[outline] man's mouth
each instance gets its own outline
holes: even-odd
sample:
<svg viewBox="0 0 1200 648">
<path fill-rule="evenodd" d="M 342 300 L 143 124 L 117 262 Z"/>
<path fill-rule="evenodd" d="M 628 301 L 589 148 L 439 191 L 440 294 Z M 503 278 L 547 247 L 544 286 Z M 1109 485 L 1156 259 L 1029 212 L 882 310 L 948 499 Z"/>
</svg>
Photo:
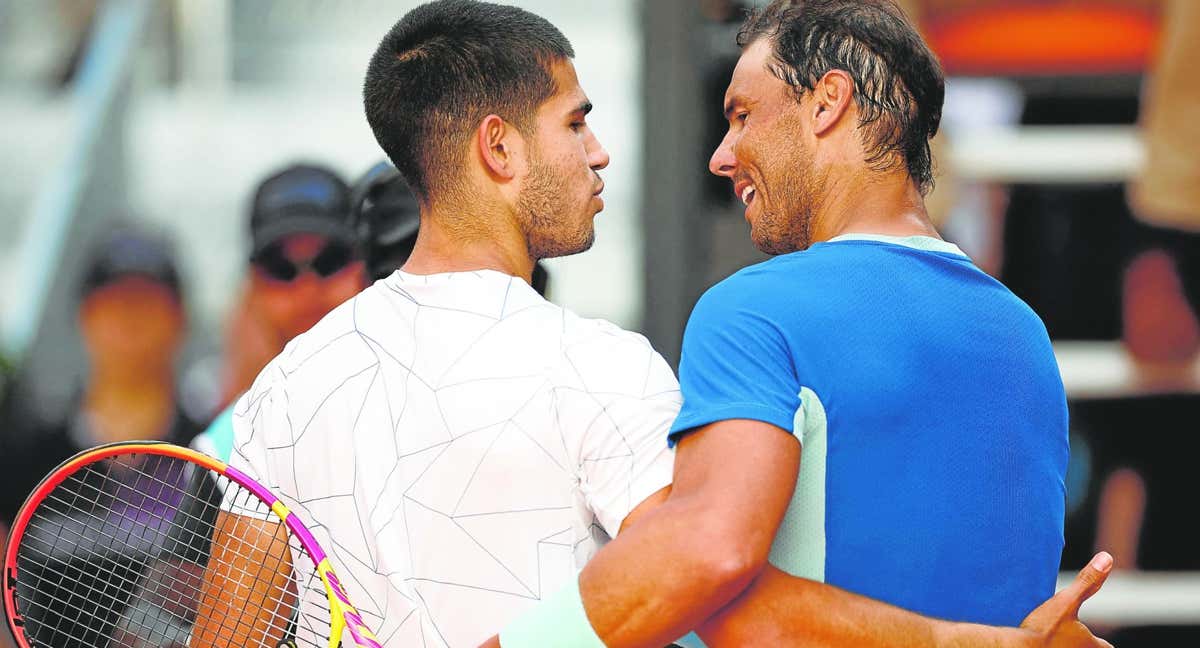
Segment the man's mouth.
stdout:
<svg viewBox="0 0 1200 648">
<path fill-rule="evenodd" d="M 754 184 L 748 180 L 743 179 L 734 183 L 734 193 L 745 205 L 749 205 L 756 195 L 756 188 Z"/>
<path fill-rule="evenodd" d="M 753 199 L 756 193 L 756 190 L 754 186 L 750 185 L 742 189 L 740 197 L 744 204 L 748 206 Z"/>
</svg>

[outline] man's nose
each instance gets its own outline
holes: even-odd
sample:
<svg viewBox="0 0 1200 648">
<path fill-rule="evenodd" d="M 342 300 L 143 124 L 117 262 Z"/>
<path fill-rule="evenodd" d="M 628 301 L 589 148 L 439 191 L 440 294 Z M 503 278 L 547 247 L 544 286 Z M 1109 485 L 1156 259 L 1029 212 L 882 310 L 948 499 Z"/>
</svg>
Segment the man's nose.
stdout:
<svg viewBox="0 0 1200 648">
<path fill-rule="evenodd" d="M 726 177 L 732 177 L 736 164 L 736 159 L 732 152 L 732 144 L 730 136 L 728 134 L 713 153 L 709 161 L 709 169 L 714 175 Z"/>
</svg>

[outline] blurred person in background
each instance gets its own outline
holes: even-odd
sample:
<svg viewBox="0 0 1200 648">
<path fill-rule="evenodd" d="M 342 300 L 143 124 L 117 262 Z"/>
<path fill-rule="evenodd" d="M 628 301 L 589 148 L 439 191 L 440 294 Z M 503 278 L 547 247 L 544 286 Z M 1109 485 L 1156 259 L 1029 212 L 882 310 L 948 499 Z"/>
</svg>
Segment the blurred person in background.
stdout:
<svg viewBox="0 0 1200 648">
<path fill-rule="evenodd" d="M 363 256 L 364 245 L 351 213 L 350 190 L 337 174 L 321 166 L 292 165 L 266 178 L 256 190 L 249 221 L 251 238 L 250 275 L 229 329 L 226 384 L 222 387 L 228 400 L 241 394 L 264 365 L 280 352 L 291 339 L 311 327 L 329 311 L 365 287 L 368 276 Z M 114 641 L 133 646 L 183 646 L 188 634 L 196 600 L 176 593 L 176 606 L 143 605 L 124 611 L 115 628 Z M 224 410 L 191 444 L 193 448 L 227 461 L 232 450 L 231 408 Z M 138 581 L 137 587 L 151 592 L 165 585 L 156 572 L 174 573 L 169 565 L 146 571 L 152 577 Z M 189 488 L 199 499 L 218 491 L 196 481 Z M 209 549 L 206 541 L 193 548 L 201 564 Z M 181 526 L 181 538 L 195 536 L 185 528 Z M 173 568 L 187 570 L 192 562 Z M 163 643 L 162 637 L 169 637 L 176 643 Z"/>
<path fill-rule="evenodd" d="M 247 389 L 262 368 L 295 336 L 309 329 L 328 312 L 366 287 L 368 278 L 359 237 L 351 223 L 351 196 L 349 187 L 335 172 L 320 166 L 297 163 L 273 174 L 261 183 L 254 196 L 249 223 L 251 242 L 249 275 L 227 331 L 225 374 L 223 378 L 221 406 L 226 406 Z"/>
<path fill-rule="evenodd" d="M 1123 288 L 1123 338 L 1130 352 L 1140 361 L 1153 364 L 1176 364 L 1193 362 L 1200 348 L 1200 329 L 1196 310 L 1200 302 L 1200 121 L 1200 78 L 1192 67 L 1200 58 L 1200 4 L 1190 0 L 1169 0 L 1165 6 L 1160 52 L 1142 96 L 1140 120 L 1145 135 L 1147 158 L 1142 172 L 1131 186 L 1130 201 L 1135 217 L 1144 226 L 1142 247 L 1126 269 Z"/>
<path fill-rule="evenodd" d="M 166 441 L 186 445 L 201 429 L 178 405 L 174 368 L 186 333 L 186 312 L 173 247 L 166 237 L 131 225 L 120 225 L 105 233 L 95 244 L 83 275 L 77 311 L 79 328 L 89 365 L 87 379 L 75 404 L 53 421 L 32 414 L 14 398 L 5 404 L 4 424 L 0 431 L 0 523 L 8 527 L 25 498 L 56 465 L 83 450 L 100 444 L 138 440 Z M 132 565 L 122 556 L 105 557 L 102 563 L 92 560 L 103 553 L 92 550 L 86 558 L 74 553 L 55 554 L 57 568 L 72 581 L 71 588 L 54 595 L 60 603 L 89 592 L 88 575 L 98 571 L 127 569 Z M 68 637 L 79 645 L 89 645 L 106 634 L 105 619 L 95 616 L 56 629 L 52 645 Z"/>
<path fill-rule="evenodd" d="M 1145 138 L 1146 164 L 1130 186 L 1127 194 L 1134 219 L 1132 245 L 1121 283 L 1122 341 L 1148 381 L 1172 381 L 1173 368 L 1185 368 L 1194 362 L 1200 349 L 1200 322 L 1196 316 L 1200 300 L 1200 124 L 1195 118 L 1200 112 L 1200 79 L 1189 66 L 1200 57 L 1200 4 L 1187 0 L 1167 0 L 1164 4 L 1162 39 L 1140 101 L 1139 121 Z M 1137 568 L 1148 494 L 1144 470 L 1122 464 L 1104 479 L 1099 489 L 1096 541 L 1112 545 L 1116 568 Z M 1138 422 L 1153 417 L 1156 427 L 1169 428 L 1193 417 L 1195 397 L 1180 395 L 1149 399 L 1153 406 L 1131 403 L 1120 408 L 1138 410 L 1124 416 Z M 1123 416 L 1120 412 L 1103 417 Z"/>
<path fill-rule="evenodd" d="M 163 236 L 123 224 L 108 232 L 95 246 L 80 288 L 78 323 L 90 369 L 77 403 L 56 420 L 41 420 L 23 412 L 19 403 L 8 403 L 3 432 L 4 451 L 0 459 L 0 520 L 9 524 L 26 496 L 46 474 L 62 461 L 84 449 L 105 443 L 134 440 L 166 440 L 186 445 L 201 428 L 178 408 L 174 375 L 175 365 L 186 331 L 186 317 L 181 284 L 171 243 Z"/>
<path fill-rule="evenodd" d="M 365 259 L 368 276 L 373 280 L 385 278 L 401 267 L 413 250 L 419 228 L 419 203 L 391 162 L 382 161 L 372 166 L 355 184 L 352 193 L 352 224 L 365 248 Z"/>
</svg>

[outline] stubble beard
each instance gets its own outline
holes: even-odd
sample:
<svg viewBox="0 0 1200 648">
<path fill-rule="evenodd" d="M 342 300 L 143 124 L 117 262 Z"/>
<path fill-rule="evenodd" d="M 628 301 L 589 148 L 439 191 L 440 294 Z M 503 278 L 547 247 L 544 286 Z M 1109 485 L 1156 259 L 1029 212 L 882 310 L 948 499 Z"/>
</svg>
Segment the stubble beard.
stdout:
<svg viewBox="0 0 1200 648">
<path fill-rule="evenodd" d="M 569 220 L 571 211 L 569 196 L 578 188 L 572 186 L 567 178 L 557 175 L 552 167 L 535 158 L 531 162 L 527 186 L 522 190 L 517 202 L 518 211 L 524 225 L 530 256 L 535 260 L 573 255 L 590 249 L 594 241 L 595 235 L 591 217 L 578 224 Z"/>
<path fill-rule="evenodd" d="M 774 206 L 764 204 L 759 224 L 753 233 L 753 242 L 759 250 L 766 254 L 775 256 L 808 249 L 812 243 L 812 226 L 815 208 L 824 187 L 824 176 L 816 176 L 806 160 L 798 163 L 790 162 L 785 166 L 786 170 L 775 184 L 777 200 L 773 200 Z"/>
</svg>

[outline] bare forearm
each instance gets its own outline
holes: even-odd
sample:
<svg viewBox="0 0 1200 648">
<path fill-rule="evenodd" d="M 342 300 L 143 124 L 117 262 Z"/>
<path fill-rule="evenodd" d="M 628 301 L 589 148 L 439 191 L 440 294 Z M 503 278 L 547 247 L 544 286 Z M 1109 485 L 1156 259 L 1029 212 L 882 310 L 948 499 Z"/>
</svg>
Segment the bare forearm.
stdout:
<svg viewBox="0 0 1200 648">
<path fill-rule="evenodd" d="M 736 558 L 714 558 L 719 549 L 703 545 L 706 534 L 699 533 L 695 523 L 700 518 L 689 503 L 670 500 L 624 532 L 589 562 L 580 577 L 581 593 L 591 626 L 608 646 L 662 646 L 685 634 L 736 596 L 749 582 L 753 574 L 738 579 Z"/>
<path fill-rule="evenodd" d="M 794 436 L 764 422 L 738 419 L 713 423 L 680 440 L 676 453 L 674 483 L 668 501 L 626 531 L 596 555 L 582 573 L 579 584 L 588 621 L 608 646 L 661 646 L 687 633 L 720 609 L 745 589 L 764 567 L 776 531 L 793 494 L 801 449 Z"/>
<path fill-rule="evenodd" d="M 767 567 L 745 592 L 700 627 L 699 634 L 710 647 L 754 645 L 837 647 L 852 645 L 867 648 L 874 646 L 900 648 L 929 646 L 995 648 L 1024 646 L 1028 638 L 1021 630 L 949 622 L 929 618 L 825 584 L 790 576 L 772 567 Z"/>
</svg>

